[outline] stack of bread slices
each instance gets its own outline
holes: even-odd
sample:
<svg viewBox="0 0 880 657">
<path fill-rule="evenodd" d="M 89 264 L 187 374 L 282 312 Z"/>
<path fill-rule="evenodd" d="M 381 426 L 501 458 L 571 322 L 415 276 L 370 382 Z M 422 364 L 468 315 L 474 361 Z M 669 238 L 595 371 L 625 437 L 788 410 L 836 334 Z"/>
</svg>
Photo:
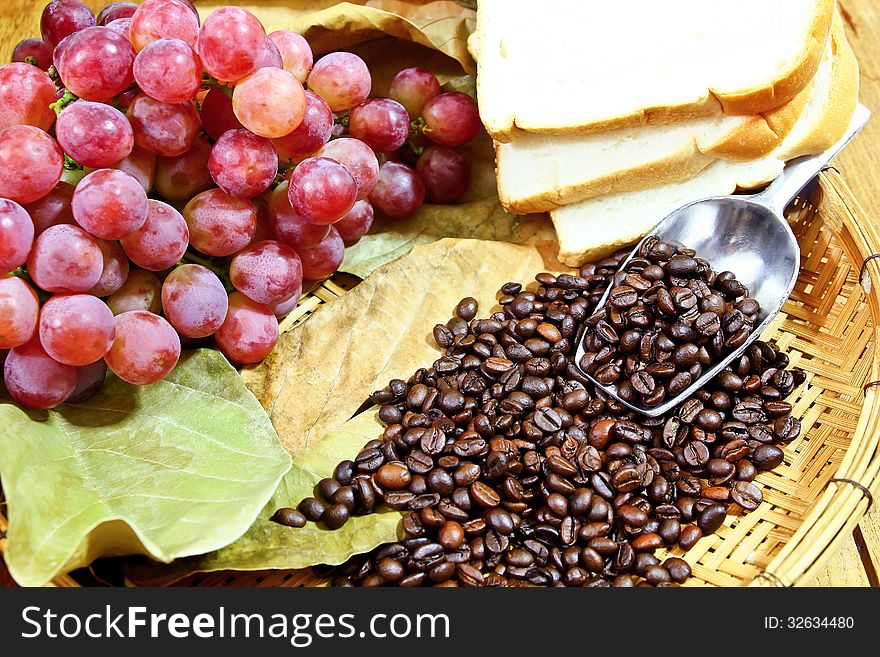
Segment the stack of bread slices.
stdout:
<svg viewBox="0 0 880 657">
<path fill-rule="evenodd" d="M 602 257 L 637 240 L 672 210 L 695 199 L 761 187 L 776 177 L 789 159 L 826 150 L 843 135 L 855 110 L 858 96 L 858 67 L 833 0 L 664 0 L 629 0 L 614 2 L 556 0 L 541 6 L 522 0 L 479 0 L 476 30 L 468 43 L 478 64 L 477 88 L 483 122 L 496 142 L 498 193 L 506 210 L 515 214 L 550 212 L 560 244 L 560 261 L 573 266 Z"/>
</svg>

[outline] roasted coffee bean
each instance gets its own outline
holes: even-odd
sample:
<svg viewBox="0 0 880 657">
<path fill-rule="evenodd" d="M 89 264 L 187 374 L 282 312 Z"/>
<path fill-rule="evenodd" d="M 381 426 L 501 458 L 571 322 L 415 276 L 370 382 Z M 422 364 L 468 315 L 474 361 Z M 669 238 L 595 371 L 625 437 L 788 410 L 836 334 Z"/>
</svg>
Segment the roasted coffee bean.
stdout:
<svg viewBox="0 0 880 657">
<path fill-rule="evenodd" d="M 350 511 L 354 511 L 357 503 L 357 495 L 353 486 L 342 486 L 334 492 L 329 501 L 331 505 L 343 505 Z"/>
<path fill-rule="evenodd" d="M 392 461 L 380 467 L 375 475 L 376 482 L 385 489 L 395 490 L 405 488 L 408 486 L 411 480 L 411 473 L 405 464 L 399 461 Z"/>
<path fill-rule="evenodd" d="M 486 484 L 480 481 L 476 481 L 470 485 L 469 489 L 474 501 L 482 507 L 489 508 L 497 506 L 500 502 L 500 497 L 496 491 Z"/>
<path fill-rule="evenodd" d="M 329 501 L 333 495 L 341 486 L 340 482 L 333 478 L 322 478 L 315 487 L 315 492 L 317 496 L 326 501 Z"/>
<path fill-rule="evenodd" d="M 465 297 L 456 305 L 455 313 L 464 320 L 469 322 L 476 316 L 478 309 L 478 302 L 472 297 Z"/>
<path fill-rule="evenodd" d="M 325 504 L 313 497 L 306 497 L 298 505 L 297 510 L 305 516 L 309 520 L 313 522 L 317 522 L 321 520 L 327 508 Z"/>
<path fill-rule="evenodd" d="M 730 489 L 730 497 L 746 511 L 752 511 L 756 509 L 764 499 L 760 489 L 753 483 L 746 481 L 736 481 Z"/>
<path fill-rule="evenodd" d="M 354 462 L 350 460 L 344 460 L 339 463 L 334 470 L 333 478 L 338 481 L 340 485 L 348 485 L 351 483 L 352 479 L 356 473 L 356 468 Z"/>
<path fill-rule="evenodd" d="M 726 508 L 720 504 L 709 504 L 700 514 L 698 518 L 698 525 L 703 534 L 712 534 L 723 524 L 726 514 Z"/>
<path fill-rule="evenodd" d="M 303 513 L 295 509 L 285 507 L 277 510 L 273 515 L 270 520 L 279 524 L 291 527 L 300 528 L 305 526 L 307 519 Z"/>
<path fill-rule="evenodd" d="M 342 504 L 333 504 L 324 511 L 322 518 L 323 521 L 329 529 L 337 529 L 346 523 L 350 516 L 350 511 L 348 507 Z"/>
<path fill-rule="evenodd" d="M 775 468 L 783 462 L 784 458 L 784 451 L 775 445 L 760 445 L 754 451 L 752 455 L 752 460 L 755 466 L 761 470 L 769 470 Z"/>
<path fill-rule="evenodd" d="M 676 557 L 669 557 L 663 564 L 663 566 L 669 574 L 671 580 L 676 583 L 681 584 L 683 583 L 691 576 L 692 572 L 690 565 L 683 559 Z"/>
<path fill-rule="evenodd" d="M 662 521 L 657 532 L 660 536 L 666 545 L 673 545 L 678 541 L 681 533 L 681 525 L 678 519 L 669 518 Z"/>
<path fill-rule="evenodd" d="M 681 530 L 679 541 L 679 545 L 681 549 L 686 551 L 691 549 L 699 540 L 703 535 L 702 530 L 696 525 L 688 525 Z"/>
<path fill-rule="evenodd" d="M 786 443 L 793 441 L 800 434 L 801 426 L 800 421 L 789 414 L 788 416 L 778 418 L 775 422 L 773 430 L 775 434 L 781 442 Z"/>
<path fill-rule="evenodd" d="M 685 445 L 683 454 L 685 462 L 692 467 L 699 468 L 704 466 L 708 463 L 710 454 L 708 449 L 704 443 L 696 441 L 690 441 Z"/>
</svg>

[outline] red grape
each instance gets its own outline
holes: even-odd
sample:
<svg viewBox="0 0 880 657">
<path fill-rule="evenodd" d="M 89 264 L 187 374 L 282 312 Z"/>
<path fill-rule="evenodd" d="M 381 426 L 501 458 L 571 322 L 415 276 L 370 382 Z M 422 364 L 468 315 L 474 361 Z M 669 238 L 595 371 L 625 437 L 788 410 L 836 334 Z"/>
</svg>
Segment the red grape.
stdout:
<svg viewBox="0 0 880 657">
<path fill-rule="evenodd" d="M 425 135 L 432 141 L 440 145 L 452 147 L 463 145 L 472 139 L 479 132 L 481 125 L 477 103 L 469 95 L 459 92 L 447 92 L 439 95 L 427 102 L 423 109 L 422 114 L 426 124 Z"/>
<path fill-rule="evenodd" d="M 256 230 L 256 211 L 253 203 L 247 199 L 232 196 L 219 189 L 212 189 L 199 194 L 189 201 L 184 209 L 183 214 L 189 229 L 191 245 L 200 252 L 214 256 L 227 256 L 239 251 L 251 242 Z"/>
<path fill-rule="evenodd" d="M 297 78 L 301 83 L 305 83 L 313 65 L 313 54 L 307 41 L 300 34 L 287 30 L 278 30 L 268 35 L 278 48 L 283 62 L 282 67 Z"/>
<path fill-rule="evenodd" d="M 337 161 L 347 169 L 354 179 L 357 185 L 357 200 L 366 198 L 378 182 L 379 174 L 379 164 L 375 154 L 368 146 L 359 140 L 351 138 L 344 137 L 329 141 L 317 154 L 320 157 L 325 157 Z"/>
<path fill-rule="evenodd" d="M 22 279 L 12 276 L 0 277 L 0 349 L 9 349 L 20 346 L 30 340 L 36 330 L 40 307 L 38 298 L 34 290 Z"/>
<path fill-rule="evenodd" d="M 410 217 L 420 208 L 424 201 L 425 193 L 425 186 L 417 172 L 407 165 L 391 161 L 387 161 L 380 167 L 379 181 L 369 197 L 375 208 L 393 218 L 401 219 Z"/>
<path fill-rule="evenodd" d="M 55 360 L 67 365 L 80 366 L 91 364 L 103 358 L 112 345 L 115 334 L 115 325 L 112 313 L 105 303 L 96 297 L 88 294 L 75 294 L 71 295 L 58 295 L 51 298 L 44 304 L 40 315 L 39 328 L 40 341 L 47 354 Z"/>
<path fill-rule="evenodd" d="M 130 39 L 130 28 L 132 20 L 129 18 L 122 18 L 110 22 L 105 26 L 109 29 L 115 32 L 127 40 Z"/>
<path fill-rule="evenodd" d="M 100 248 L 93 237 L 77 226 L 63 224 L 48 228 L 36 239 L 27 261 L 28 273 L 36 285 L 49 292 L 61 293 L 74 292 L 87 292 L 95 286 L 100 279 L 103 268 L 103 256 Z"/>
<path fill-rule="evenodd" d="M 208 169 L 213 179 L 219 187 L 229 194 L 244 198 L 252 198 L 266 191 L 275 178 L 278 170 L 278 157 L 271 143 L 268 139 L 256 135 L 244 129 L 226 131 L 215 144 L 208 161 Z"/>
<path fill-rule="evenodd" d="M 201 192 L 211 188 L 214 184 L 207 166 L 212 148 L 211 142 L 204 136 L 199 136 L 192 148 L 185 153 L 172 157 L 161 157 L 157 159 L 155 182 L 156 191 L 165 199 L 171 201 L 186 201 Z"/>
<path fill-rule="evenodd" d="M 25 62 L 28 57 L 32 58 L 36 63 L 37 67 L 45 71 L 52 65 L 52 48 L 41 39 L 37 38 L 26 38 L 19 42 L 14 48 L 12 58 L 12 62 Z"/>
<path fill-rule="evenodd" d="M 376 98 L 367 100 L 351 110 L 349 122 L 349 131 L 351 136 L 362 141 L 375 151 L 380 152 L 393 152 L 404 145 L 409 134 L 410 122 L 406 109 L 400 104 L 393 100 L 386 98 Z"/>
<path fill-rule="evenodd" d="M 224 7 L 213 12 L 205 21 L 200 30 L 198 40 L 198 51 L 207 72 L 216 79 L 223 81 L 237 81 L 255 71 L 263 42 L 267 35 L 260 21 L 248 11 L 237 7 Z"/>
<path fill-rule="evenodd" d="M 263 68 L 237 82 L 233 95 L 233 107 L 235 114 L 244 127 L 257 135 L 268 138 L 278 138 L 290 133 L 302 122 L 306 106 L 304 91 L 301 83 L 290 73 L 278 68 Z"/>
<path fill-rule="evenodd" d="M 329 226 L 311 223 L 296 213 L 291 206 L 288 194 L 289 181 L 284 181 L 273 191 L 269 198 L 269 217 L 272 229 L 278 239 L 286 244 L 295 248 L 306 248 L 314 246 L 321 242 L 329 232 Z"/>
<path fill-rule="evenodd" d="M 173 38 L 162 38 L 149 44 L 138 53 L 133 66 L 134 77 L 141 90 L 154 99 L 167 103 L 181 103 L 194 99 L 201 86 L 202 78 L 202 67 L 197 54 L 186 42 Z"/>
<path fill-rule="evenodd" d="M 210 137 L 216 141 L 228 130 L 239 129 L 243 128 L 234 112 L 231 98 L 219 89 L 211 89 L 204 98 L 201 104 L 201 116 L 203 127 Z"/>
<path fill-rule="evenodd" d="M 288 315 L 297 305 L 302 296 L 302 288 L 300 287 L 299 291 L 296 293 L 289 299 L 280 303 L 270 307 L 277 319 L 281 319 Z"/>
<path fill-rule="evenodd" d="M 4 367 L 4 380 L 7 390 L 16 402 L 24 407 L 34 409 L 50 409 L 64 402 L 74 392 L 77 381 L 77 371 L 75 367 L 62 364 L 52 359 L 43 348 L 38 337 L 34 336 L 29 342 L 13 349 L 8 353 Z"/>
<path fill-rule="evenodd" d="M 322 224 L 330 224 L 344 217 L 352 207 L 356 199 L 357 185 L 348 170 L 341 164 L 328 158 L 316 157 L 306 159 L 295 168 L 290 179 L 288 193 L 292 208 L 300 215 L 313 223 Z"/>
<path fill-rule="evenodd" d="M 256 59 L 255 66 L 256 71 L 262 68 L 272 68 L 283 69 L 283 60 L 277 45 L 267 36 L 263 42 Z"/>
<path fill-rule="evenodd" d="M 148 216 L 142 227 L 122 238 L 121 245 L 130 259 L 141 268 L 152 271 L 161 271 L 175 265 L 185 253 L 189 243 L 189 233 L 187 224 L 182 215 L 173 206 L 150 198 Z"/>
<path fill-rule="evenodd" d="M 133 81 L 132 67 L 136 53 L 127 39 L 116 32 L 105 27 L 90 27 L 70 35 L 54 53 L 55 66 L 66 88 L 81 98 L 94 101 L 105 101 L 124 91 Z"/>
<path fill-rule="evenodd" d="M 101 276 L 97 284 L 89 290 L 89 294 L 98 297 L 106 297 L 118 291 L 127 280 L 129 273 L 129 260 L 121 246 L 116 242 L 98 239 L 97 242 L 101 250 L 103 258 L 103 268 Z"/>
<path fill-rule="evenodd" d="M 359 200 L 354 205 L 351 211 L 342 219 L 334 224 L 334 228 L 338 231 L 340 235 L 345 242 L 353 242 L 359 239 L 369 231 L 374 219 L 374 209 L 368 200 Z"/>
<path fill-rule="evenodd" d="M 102 359 L 89 365 L 77 368 L 77 383 L 75 389 L 65 402 L 69 404 L 75 404 L 84 402 L 91 398 L 99 392 L 105 382 L 107 370 L 106 364 Z"/>
<path fill-rule="evenodd" d="M 199 113 L 192 102 L 174 104 L 164 103 L 142 93 L 133 100 L 127 111 L 127 115 L 132 124 L 136 144 L 157 155 L 164 156 L 173 156 L 182 154 L 191 148 L 197 138 L 201 126 Z"/>
<path fill-rule="evenodd" d="M 124 172 L 136 179 L 147 194 L 152 190 L 153 186 L 156 169 L 156 156 L 152 153 L 136 145 L 135 145 L 130 155 L 111 167 L 112 168 Z"/>
<path fill-rule="evenodd" d="M 300 248 L 296 249 L 302 263 L 303 277 L 308 280 L 321 280 L 327 278 L 337 271 L 343 262 L 345 245 L 342 238 L 334 226 L 330 226 L 327 236 L 316 246 L 309 248 Z"/>
<path fill-rule="evenodd" d="M 67 106 L 59 115 L 56 127 L 56 134 L 59 144 L 70 157 L 84 166 L 98 168 L 112 166 L 130 155 L 134 145 L 132 126 L 123 114 L 111 106 L 101 103 L 79 100 Z"/>
<path fill-rule="evenodd" d="M 370 73 L 364 61 L 355 54 L 346 52 L 335 52 L 324 56 L 315 63 L 307 78 L 309 88 L 325 99 L 334 112 L 344 111 L 362 103 L 369 95 L 372 83 Z"/>
<path fill-rule="evenodd" d="M 127 19 L 132 17 L 138 8 L 138 5 L 132 2 L 112 2 L 104 7 L 98 14 L 96 18 L 97 25 L 101 26 L 105 26 L 111 22 L 118 19 Z"/>
<path fill-rule="evenodd" d="M 420 116 L 426 103 L 441 93 L 441 87 L 435 75 L 426 69 L 419 67 L 411 67 L 399 71 L 393 79 L 390 86 L 389 97 L 405 107 L 410 117 L 414 119 Z"/>
<path fill-rule="evenodd" d="M 40 199 L 49 193 L 60 180 L 63 168 L 63 154 L 55 140 L 42 130 L 33 126 L 17 125 L 0 130 L 0 196 L 24 204 L 31 203 Z"/>
<path fill-rule="evenodd" d="M 58 100 L 55 87 L 48 75 L 44 71 L 25 63 L 12 63 L 0 66 L 0 129 L 20 124 L 31 125 L 48 131 L 55 119 L 55 112 L 48 106 Z"/>
<path fill-rule="evenodd" d="M 209 268 L 195 264 L 188 264 L 176 268 L 167 277 L 162 288 L 162 304 L 165 316 L 179 334 L 192 338 L 203 338 L 214 334 L 224 322 L 228 308 L 228 296 L 220 280 Z"/>
<path fill-rule="evenodd" d="M 199 22 L 197 16 L 190 7 L 178 0 L 146 0 L 132 16 L 130 32 L 132 45 L 138 53 L 151 43 L 163 38 L 173 38 L 181 40 L 190 46 L 195 47 L 199 33 Z"/>
<path fill-rule="evenodd" d="M 244 365 L 257 363 L 263 360 L 273 350 L 278 338 L 278 322 L 272 310 L 263 304 L 258 303 L 238 292 L 229 295 L 229 307 L 225 320 L 215 336 L 219 349 L 233 362 Z"/>
<path fill-rule="evenodd" d="M 157 382 L 173 370 L 179 359 L 181 347 L 179 337 L 171 325 L 160 316 L 144 311 L 129 311 L 116 316 L 116 337 L 111 348 L 104 359 L 110 369 L 122 380 L 135 385 L 145 385 Z"/>
<path fill-rule="evenodd" d="M 73 186 L 65 182 L 59 182 L 46 196 L 24 207 L 34 223 L 35 235 L 39 235 L 51 226 L 62 224 L 75 224 L 72 212 L 71 205 L 74 190 Z"/>
<path fill-rule="evenodd" d="M 87 6 L 77 0 L 55 0 L 44 7 L 41 17 L 41 34 L 46 44 L 53 48 L 59 44 L 64 38 L 76 32 L 96 24 L 95 17 Z"/>
<path fill-rule="evenodd" d="M 147 219 L 148 209 L 148 198 L 142 187 L 135 178 L 123 172 L 113 169 L 100 169 L 89 174 L 80 181 L 74 193 L 72 203 L 73 215 L 78 224 L 94 236 L 110 240 L 120 239 L 139 229 Z"/>
<path fill-rule="evenodd" d="M 302 121 L 296 129 L 284 136 L 273 140 L 273 145 L 280 158 L 289 159 L 313 154 L 326 144 L 330 137 L 334 123 L 333 115 L 327 103 L 319 96 L 310 91 L 305 91 L 305 111 Z"/>
<path fill-rule="evenodd" d="M 293 248 L 278 241 L 263 241 L 251 244 L 234 256 L 230 264 L 230 280 L 236 289 L 255 301 L 273 306 L 286 300 L 302 288 L 302 268 L 300 260 Z"/>
<path fill-rule="evenodd" d="M 106 302 L 115 316 L 129 311 L 142 310 L 157 314 L 161 313 L 161 293 L 162 283 L 155 274 L 141 269 L 132 269 L 122 287 L 107 298 Z"/>
<path fill-rule="evenodd" d="M 23 207 L 12 201 L 0 198 L 0 275 L 14 270 L 24 264 L 33 244 L 35 231 L 33 223 L 30 217 Z"/>
<path fill-rule="evenodd" d="M 459 151 L 451 148 L 440 146 L 432 146 L 425 150 L 416 164 L 416 168 L 424 184 L 427 198 L 432 202 L 444 204 L 456 201 L 466 193 L 470 185 L 471 168 L 467 157 Z"/>
</svg>

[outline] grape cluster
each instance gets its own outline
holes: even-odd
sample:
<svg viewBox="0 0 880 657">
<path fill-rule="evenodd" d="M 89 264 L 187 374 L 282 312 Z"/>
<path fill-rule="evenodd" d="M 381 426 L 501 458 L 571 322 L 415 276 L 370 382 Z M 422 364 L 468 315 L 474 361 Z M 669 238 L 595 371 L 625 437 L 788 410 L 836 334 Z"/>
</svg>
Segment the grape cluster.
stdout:
<svg viewBox="0 0 880 657">
<path fill-rule="evenodd" d="M 0 67 L 0 356 L 7 390 L 22 407 L 41 409 L 84 400 L 100 389 L 108 369 L 136 386 L 158 382 L 176 366 L 182 349 L 210 338 L 234 364 L 257 364 L 273 350 L 278 337 L 278 320 L 297 306 L 303 281 L 327 278 L 341 266 L 345 246 L 369 231 L 376 211 L 398 220 L 412 215 L 425 201 L 453 203 L 467 191 L 470 179 L 469 159 L 455 147 L 465 145 L 481 129 L 476 103 L 468 94 L 442 91 L 436 76 L 421 68 L 404 69 L 393 79 L 388 98 L 371 97 L 371 75 L 364 61 L 350 52 L 333 52 L 316 60 L 304 37 L 286 29 L 268 34 L 256 16 L 239 7 L 222 7 L 201 21 L 189 0 L 153 0 L 111 3 L 96 16 L 80 0 L 53 0 L 41 14 L 41 38 L 27 38 L 14 47 L 12 63 Z"/>
</svg>

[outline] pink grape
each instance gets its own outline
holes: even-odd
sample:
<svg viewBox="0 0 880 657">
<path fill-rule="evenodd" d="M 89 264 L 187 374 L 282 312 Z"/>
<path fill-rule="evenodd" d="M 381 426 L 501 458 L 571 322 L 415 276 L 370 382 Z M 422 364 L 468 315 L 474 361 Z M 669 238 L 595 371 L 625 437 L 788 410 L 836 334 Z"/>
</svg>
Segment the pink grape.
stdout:
<svg viewBox="0 0 880 657">
<path fill-rule="evenodd" d="M 305 91 L 305 109 L 302 121 L 294 131 L 279 138 L 273 140 L 273 145 L 280 158 L 289 159 L 313 154 L 325 145 L 329 140 L 334 124 L 334 118 L 329 106 L 321 97 L 310 91 Z"/>
<path fill-rule="evenodd" d="M 367 197 L 378 182 L 379 174 L 379 164 L 374 151 L 361 141 L 356 139 L 344 137 L 331 140 L 316 155 L 320 157 L 325 157 L 337 161 L 347 169 L 354 179 L 357 185 L 357 199 L 361 200 Z"/>
<path fill-rule="evenodd" d="M 74 187 L 66 182 L 59 182 L 47 195 L 25 207 L 33 222 L 36 237 L 51 226 L 62 224 L 75 224 L 71 207 Z"/>
<path fill-rule="evenodd" d="M 290 73 L 278 68 L 263 68 L 237 82 L 233 95 L 233 108 L 236 116 L 245 128 L 260 136 L 268 138 L 279 138 L 292 132 L 302 122 L 306 106 L 305 94 L 301 83 Z"/>
<path fill-rule="evenodd" d="M 148 214 L 148 200 L 143 188 L 134 177 L 115 169 L 100 169 L 85 176 L 77 186 L 73 196 L 72 207 L 74 217 L 78 224 L 94 236 L 109 240 L 121 239 L 143 226 Z"/>
<path fill-rule="evenodd" d="M 126 39 L 130 39 L 130 28 L 132 20 L 129 18 L 120 18 L 122 19 L 117 19 L 106 24 L 107 28 L 115 32 Z"/>
<path fill-rule="evenodd" d="M 345 242 L 353 242 L 359 239 L 368 232 L 372 225 L 374 218 L 374 209 L 368 200 L 359 200 L 354 205 L 347 215 L 333 225 Z"/>
<path fill-rule="evenodd" d="M 389 97 L 405 107 L 411 119 L 415 119 L 420 116 L 426 103 L 441 93 L 441 88 L 439 82 L 433 73 L 421 67 L 411 67 L 399 71 L 392 80 L 389 93 Z"/>
<path fill-rule="evenodd" d="M 208 170 L 208 162 L 213 146 L 206 136 L 199 136 L 190 150 L 178 156 L 157 158 L 155 185 L 156 191 L 165 199 L 169 201 L 186 201 L 197 194 L 214 186 L 214 182 Z"/>
<path fill-rule="evenodd" d="M 411 217 L 424 203 L 425 187 L 417 172 L 407 165 L 391 161 L 387 161 L 380 168 L 378 183 L 370 195 L 370 200 L 374 207 L 390 217 L 400 219 Z"/>
<path fill-rule="evenodd" d="M 30 340 L 36 329 L 40 308 L 39 300 L 34 290 L 22 279 L 12 276 L 0 277 L 0 349 L 9 349 L 20 346 Z"/>
<path fill-rule="evenodd" d="M 399 103 L 387 98 L 376 98 L 367 100 L 351 110 L 349 122 L 349 131 L 351 136 L 364 142 L 376 152 L 392 152 L 402 147 L 409 136 L 410 122 L 406 109 Z"/>
<path fill-rule="evenodd" d="M 460 146 L 468 142 L 479 132 L 481 125 L 477 103 L 469 95 L 459 92 L 446 92 L 437 96 L 426 103 L 422 111 L 422 115 L 426 123 L 425 135 L 432 141 L 443 146 L 453 147 Z"/>
<path fill-rule="evenodd" d="M 208 169 L 213 179 L 220 188 L 229 194 L 244 198 L 252 198 L 266 191 L 275 178 L 278 170 L 278 157 L 270 141 L 243 129 L 226 131 L 215 143 L 208 161 Z"/>
<path fill-rule="evenodd" d="M 330 226 L 327 236 L 317 245 L 313 247 L 296 249 L 302 263 L 303 277 L 308 280 L 321 280 L 327 278 L 337 271 L 343 262 L 345 245 L 342 238 L 334 226 Z"/>
<path fill-rule="evenodd" d="M 218 89 L 211 89 L 204 98 L 201 104 L 201 116 L 203 127 L 210 137 L 216 141 L 228 130 L 244 128 L 235 115 L 231 98 Z"/>
<path fill-rule="evenodd" d="M 156 155 L 136 145 L 135 145 L 130 155 L 111 167 L 112 168 L 124 172 L 136 179 L 146 193 L 149 193 L 153 187 L 156 170 Z"/>
<path fill-rule="evenodd" d="M 135 53 L 129 41 L 119 34 L 105 27 L 90 27 L 77 32 L 66 39 L 61 47 L 57 48 L 54 55 L 55 66 L 66 88 L 82 99 L 96 101 L 105 101 L 124 91 L 133 81 L 132 66 L 134 61 Z"/>
<path fill-rule="evenodd" d="M 350 109 L 363 102 L 369 95 L 372 83 L 370 73 L 365 62 L 355 54 L 346 52 L 334 52 L 324 56 L 315 63 L 307 78 L 309 89 L 323 97 L 335 113 Z"/>
<path fill-rule="evenodd" d="M 218 80 L 232 82 L 237 81 L 255 71 L 263 42 L 267 35 L 260 21 L 248 11 L 237 7 L 224 7 L 209 14 L 200 30 L 198 40 L 198 51 L 207 72 Z"/>
<path fill-rule="evenodd" d="M 425 150 L 417 161 L 416 168 L 424 184 L 427 198 L 432 202 L 444 204 L 455 202 L 465 194 L 470 186 L 471 168 L 467 157 L 459 151 L 451 148 L 439 146 L 432 146 Z"/>
<path fill-rule="evenodd" d="M 102 359 L 92 364 L 77 368 L 77 383 L 73 392 L 65 402 L 69 404 L 76 404 L 81 403 L 95 396 L 103 386 L 106 378 L 107 368 L 106 364 Z"/>
<path fill-rule="evenodd" d="M 112 372 L 124 381 L 136 385 L 148 385 L 161 380 L 173 370 L 179 359 L 181 348 L 179 337 L 171 325 L 160 316 L 144 311 L 130 311 L 115 316 L 116 336 L 112 346 L 105 357 L 105 361 Z"/>
<path fill-rule="evenodd" d="M 290 179 L 288 193 L 292 208 L 300 215 L 313 223 L 322 224 L 330 224 L 344 217 L 352 207 L 356 199 L 357 185 L 348 170 L 341 164 L 328 158 L 317 157 L 306 159 L 295 168 Z"/>
<path fill-rule="evenodd" d="M 28 342 L 11 350 L 8 354 L 4 366 L 4 382 L 9 393 L 17 403 L 24 407 L 32 409 L 50 409 L 64 402 L 74 392 L 77 381 L 77 371 L 74 367 L 57 362 L 48 355 L 40 343 L 39 338 L 35 336 Z"/>
<path fill-rule="evenodd" d="M 203 338 L 214 334 L 224 322 L 228 308 L 228 296 L 219 278 L 208 268 L 195 264 L 187 264 L 174 269 L 166 278 L 162 288 L 162 304 L 165 316 L 179 334 L 192 338 Z"/>
<path fill-rule="evenodd" d="M 230 264 L 230 279 L 234 287 L 254 301 L 273 306 L 291 297 L 302 286 L 302 268 L 300 259 L 292 247 L 277 241 L 263 241 L 251 244 L 234 256 Z"/>
<path fill-rule="evenodd" d="M 41 17 L 41 33 L 44 40 L 52 49 L 66 37 L 76 32 L 96 24 L 95 17 L 87 6 L 77 0 L 55 0 L 44 7 Z"/>
<path fill-rule="evenodd" d="M 253 203 L 247 199 L 233 196 L 219 189 L 212 189 L 199 194 L 189 201 L 184 209 L 183 214 L 189 229 L 191 245 L 200 252 L 214 256 L 227 256 L 239 251 L 251 242 L 255 233 L 257 213 Z"/>
<path fill-rule="evenodd" d="M 302 288 L 300 287 L 299 291 L 296 293 L 289 299 L 280 303 L 270 307 L 275 315 L 279 320 L 287 316 L 298 304 L 302 295 Z"/>
<path fill-rule="evenodd" d="M 78 226 L 62 224 L 48 228 L 36 239 L 27 261 L 28 273 L 36 285 L 45 291 L 58 293 L 77 292 L 87 292 L 97 284 L 103 271 L 103 256 L 100 248 L 94 238 Z"/>
<path fill-rule="evenodd" d="M 33 58 L 37 67 L 45 71 L 52 65 L 52 48 L 40 38 L 26 38 L 19 42 L 14 48 L 12 58 L 12 62 L 25 62 L 28 57 Z"/>
<path fill-rule="evenodd" d="M 57 100 L 55 87 L 48 75 L 43 71 L 29 64 L 17 62 L 0 66 L 0 129 L 19 124 L 32 125 L 46 131 L 51 127 L 55 119 L 55 112 L 48 106 Z"/>
<path fill-rule="evenodd" d="M 12 201 L 0 198 L 0 275 L 14 270 L 24 264 L 33 244 L 35 231 L 33 222 L 24 208 Z"/>
<path fill-rule="evenodd" d="M 107 298 L 106 302 L 114 315 L 136 310 L 148 311 L 158 315 L 162 311 L 161 300 L 161 293 L 162 283 L 155 274 L 141 269 L 132 269 L 122 287 Z"/>
<path fill-rule="evenodd" d="M 135 144 L 157 155 L 169 157 L 182 154 L 191 148 L 198 136 L 201 125 L 199 113 L 192 102 L 173 104 L 165 103 L 152 98 L 143 92 L 133 100 L 127 111 L 127 115 L 133 127 Z"/>
<path fill-rule="evenodd" d="M 267 36 L 263 41 L 256 59 L 255 66 L 256 70 L 263 68 L 272 68 L 283 69 L 283 64 L 282 57 L 277 45 Z"/>
<path fill-rule="evenodd" d="M 161 271 L 173 266 L 181 259 L 189 244 L 189 230 L 183 217 L 173 206 L 150 198 L 148 216 L 142 227 L 122 238 L 121 243 L 128 257 L 141 268 L 152 271 Z"/>
<path fill-rule="evenodd" d="M 17 125 L 0 130 L 0 196 L 24 204 L 33 203 L 48 194 L 60 180 L 63 167 L 63 154 L 55 140 L 40 128 L 24 125 Z"/>
<path fill-rule="evenodd" d="M 131 125 L 123 114 L 111 106 L 101 103 L 79 100 L 67 106 L 59 115 L 56 127 L 56 136 L 61 147 L 74 160 L 85 166 L 98 168 L 112 166 L 130 155 L 135 143 Z"/>
<path fill-rule="evenodd" d="M 225 320 L 220 328 L 215 334 L 216 341 L 223 354 L 233 362 L 244 365 L 257 363 L 266 358 L 275 346 L 278 338 L 278 322 L 272 310 L 265 305 L 252 300 L 240 292 L 234 292 L 229 297 L 229 306 Z"/>
<path fill-rule="evenodd" d="M 163 38 L 173 38 L 181 40 L 190 46 L 195 47 L 199 32 L 199 20 L 190 7 L 178 0 L 146 0 L 131 17 L 132 21 L 130 30 L 131 40 L 135 50 L 139 52 L 151 43 Z"/>
<path fill-rule="evenodd" d="M 197 54 L 186 42 L 173 38 L 163 38 L 150 43 L 137 54 L 133 67 L 133 72 L 135 80 L 143 92 L 155 99 L 167 103 L 181 103 L 194 99 L 200 88 L 202 80 L 202 67 Z"/>
<path fill-rule="evenodd" d="M 279 240 L 294 248 L 306 248 L 315 246 L 325 238 L 329 231 L 329 226 L 312 223 L 299 215 L 292 208 L 288 195 L 289 181 L 284 181 L 273 191 L 269 198 L 269 219 L 273 231 Z"/>
<path fill-rule="evenodd" d="M 103 268 L 101 276 L 97 284 L 89 290 L 89 294 L 98 297 L 106 297 L 116 292 L 123 286 L 129 275 L 129 260 L 121 246 L 116 242 L 99 239 L 97 241 L 103 257 Z"/>
<path fill-rule="evenodd" d="M 300 34 L 287 30 L 278 30 L 269 34 L 269 38 L 276 44 L 281 55 L 284 70 L 295 76 L 301 83 L 305 83 L 313 65 L 313 53 L 307 41 Z"/>
<path fill-rule="evenodd" d="M 44 304 L 40 315 L 39 328 L 40 341 L 47 354 L 55 360 L 66 365 L 81 366 L 90 364 L 102 359 L 112 345 L 115 334 L 115 324 L 112 313 L 105 303 L 96 297 L 86 294 L 75 294 L 71 295 L 58 295 L 51 298 Z"/>
<path fill-rule="evenodd" d="M 105 26 L 111 22 L 118 19 L 128 19 L 132 17 L 138 8 L 138 5 L 132 2 L 112 2 L 104 7 L 97 15 L 96 20 L 97 25 L 101 26 Z"/>
</svg>

